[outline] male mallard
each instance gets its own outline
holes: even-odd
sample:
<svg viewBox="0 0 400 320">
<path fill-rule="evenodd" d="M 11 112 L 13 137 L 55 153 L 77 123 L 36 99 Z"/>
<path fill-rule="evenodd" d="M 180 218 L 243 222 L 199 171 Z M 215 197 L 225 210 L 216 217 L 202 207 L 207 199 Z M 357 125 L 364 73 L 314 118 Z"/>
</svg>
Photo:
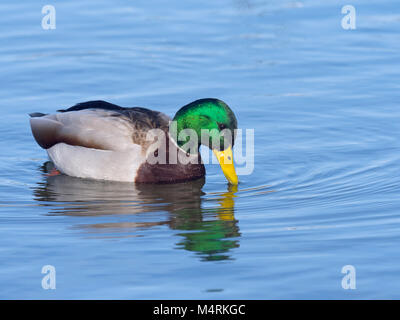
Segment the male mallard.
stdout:
<svg viewBox="0 0 400 320">
<path fill-rule="evenodd" d="M 32 113 L 30 122 L 33 135 L 38 144 L 45 149 L 58 170 L 67 175 L 86 178 L 143 183 L 176 183 L 200 178 L 205 175 L 205 169 L 200 157 L 199 148 L 201 143 L 213 150 L 228 181 L 232 184 L 237 184 L 238 180 L 233 163 L 232 148 L 234 141 L 234 131 L 237 127 L 236 117 L 227 104 L 220 100 L 208 98 L 197 100 L 181 108 L 171 122 L 169 117 L 160 112 L 138 107 L 126 109 L 104 101 L 91 101 L 78 104 L 68 109 L 52 114 Z M 148 160 L 156 155 L 160 149 L 149 151 L 151 144 L 148 139 L 148 134 L 154 128 L 165 133 L 166 146 L 163 150 L 166 154 L 167 163 L 155 163 Z M 198 137 L 202 137 L 202 130 L 208 129 L 206 139 L 201 139 L 193 150 L 187 151 L 187 143 L 189 139 L 176 139 L 187 129 L 192 129 Z M 190 160 L 183 163 L 179 161 L 168 161 L 173 157 L 171 152 L 175 152 L 175 158 L 183 156 Z M 222 142 L 219 147 L 214 147 L 214 141 Z M 230 139 L 226 139 L 226 131 L 230 134 Z"/>
</svg>

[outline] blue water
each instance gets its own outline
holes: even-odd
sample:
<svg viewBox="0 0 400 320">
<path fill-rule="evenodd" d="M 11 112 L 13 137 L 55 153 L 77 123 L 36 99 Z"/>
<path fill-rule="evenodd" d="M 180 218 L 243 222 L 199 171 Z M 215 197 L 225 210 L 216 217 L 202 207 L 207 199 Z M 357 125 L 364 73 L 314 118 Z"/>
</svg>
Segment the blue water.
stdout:
<svg viewBox="0 0 400 320">
<path fill-rule="evenodd" d="M 5 0 L 0 5 L 0 111 L 0 298 L 82 299 L 93 298 L 148 299 L 228 299 L 232 298 L 253 299 L 317 299 L 400 298 L 399 266 L 400 214 L 399 186 L 400 14 L 398 1 L 299 1 L 280 0 L 162 1 L 17 1 Z M 228 103 L 236 114 L 240 128 L 255 129 L 255 164 L 253 174 L 240 176 L 238 189 L 229 188 L 218 166 L 208 165 L 206 180 L 170 186 L 148 186 L 85 180 L 64 176 L 46 177 L 49 165 L 45 151 L 37 146 L 31 135 L 27 114 L 31 112 L 50 112 L 83 101 L 102 99 L 124 106 L 143 106 L 162 111 L 172 116 L 182 106 L 196 99 L 215 96 Z M 341 7 L 348 4 L 356 8 L 357 30 L 343 30 Z M 42 30 L 42 7 L 50 3 L 56 8 L 56 30 Z M 56 290 L 44 290 L 41 286 L 43 265 L 53 265 L 56 270 Z M 353 265 L 356 271 L 356 289 L 342 289 L 344 265 Z"/>
</svg>

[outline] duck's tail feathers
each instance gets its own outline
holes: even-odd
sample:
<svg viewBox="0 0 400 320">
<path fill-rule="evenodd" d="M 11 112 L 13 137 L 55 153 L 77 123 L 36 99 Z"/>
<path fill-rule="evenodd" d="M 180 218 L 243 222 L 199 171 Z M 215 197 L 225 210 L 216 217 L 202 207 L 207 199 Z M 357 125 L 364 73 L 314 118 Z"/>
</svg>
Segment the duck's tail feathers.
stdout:
<svg viewBox="0 0 400 320">
<path fill-rule="evenodd" d="M 33 118 L 46 116 L 47 114 L 42 113 L 38 112 L 33 112 L 35 113 L 30 113 L 29 116 Z"/>
</svg>

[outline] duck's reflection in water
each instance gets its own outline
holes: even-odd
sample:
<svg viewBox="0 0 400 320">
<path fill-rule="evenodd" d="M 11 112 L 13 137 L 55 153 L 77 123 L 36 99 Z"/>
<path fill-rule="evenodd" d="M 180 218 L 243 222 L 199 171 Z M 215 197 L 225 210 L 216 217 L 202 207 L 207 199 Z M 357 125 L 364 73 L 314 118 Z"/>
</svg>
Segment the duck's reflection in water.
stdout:
<svg viewBox="0 0 400 320">
<path fill-rule="evenodd" d="M 210 261 L 231 259 L 229 250 L 239 246 L 239 232 L 238 221 L 234 216 L 234 202 L 236 187 L 231 187 L 224 193 L 206 194 L 201 190 L 206 180 L 202 179 L 191 182 L 168 185 L 160 185 L 134 184 L 80 179 L 63 175 L 45 177 L 34 190 L 34 199 L 44 206 L 49 206 L 49 214 L 58 215 L 86 216 L 125 215 L 123 221 L 78 225 L 84 232 L 102 234 L 106 237 L 134 236 L 145 228 L 150 228 L 155 226 L 166 225 L 175 230 L 179 230 L 178 235 L 182 237 L 177 244 L 177 248 L 181 248 L 198 253 L 204 261 Z M 46 163 L 41 169 L 48 173 L 50 164 Z"/>
</svg>

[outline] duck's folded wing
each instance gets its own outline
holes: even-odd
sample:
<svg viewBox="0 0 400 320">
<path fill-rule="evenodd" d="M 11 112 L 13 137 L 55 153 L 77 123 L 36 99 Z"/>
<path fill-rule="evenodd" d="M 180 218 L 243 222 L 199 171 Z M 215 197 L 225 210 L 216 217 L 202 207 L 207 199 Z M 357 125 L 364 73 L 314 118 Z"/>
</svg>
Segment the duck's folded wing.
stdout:
<svg viewBox="0 0 400 320">
<path fill-rule="evenodd" d="M 65 143 L 69 145 L 104 150 L 125 150 L 132 147 L 135 144 L 132 137 L 136 135 L 133 123 L 125 117 L 113 111 L 98 109 L 83 110 L 45 115 L 36 113 L 31 115 L 30 123 L 33 135 L 38 144 L 44 149 L 48 149 L 59 143 Z"/>
</svg>

